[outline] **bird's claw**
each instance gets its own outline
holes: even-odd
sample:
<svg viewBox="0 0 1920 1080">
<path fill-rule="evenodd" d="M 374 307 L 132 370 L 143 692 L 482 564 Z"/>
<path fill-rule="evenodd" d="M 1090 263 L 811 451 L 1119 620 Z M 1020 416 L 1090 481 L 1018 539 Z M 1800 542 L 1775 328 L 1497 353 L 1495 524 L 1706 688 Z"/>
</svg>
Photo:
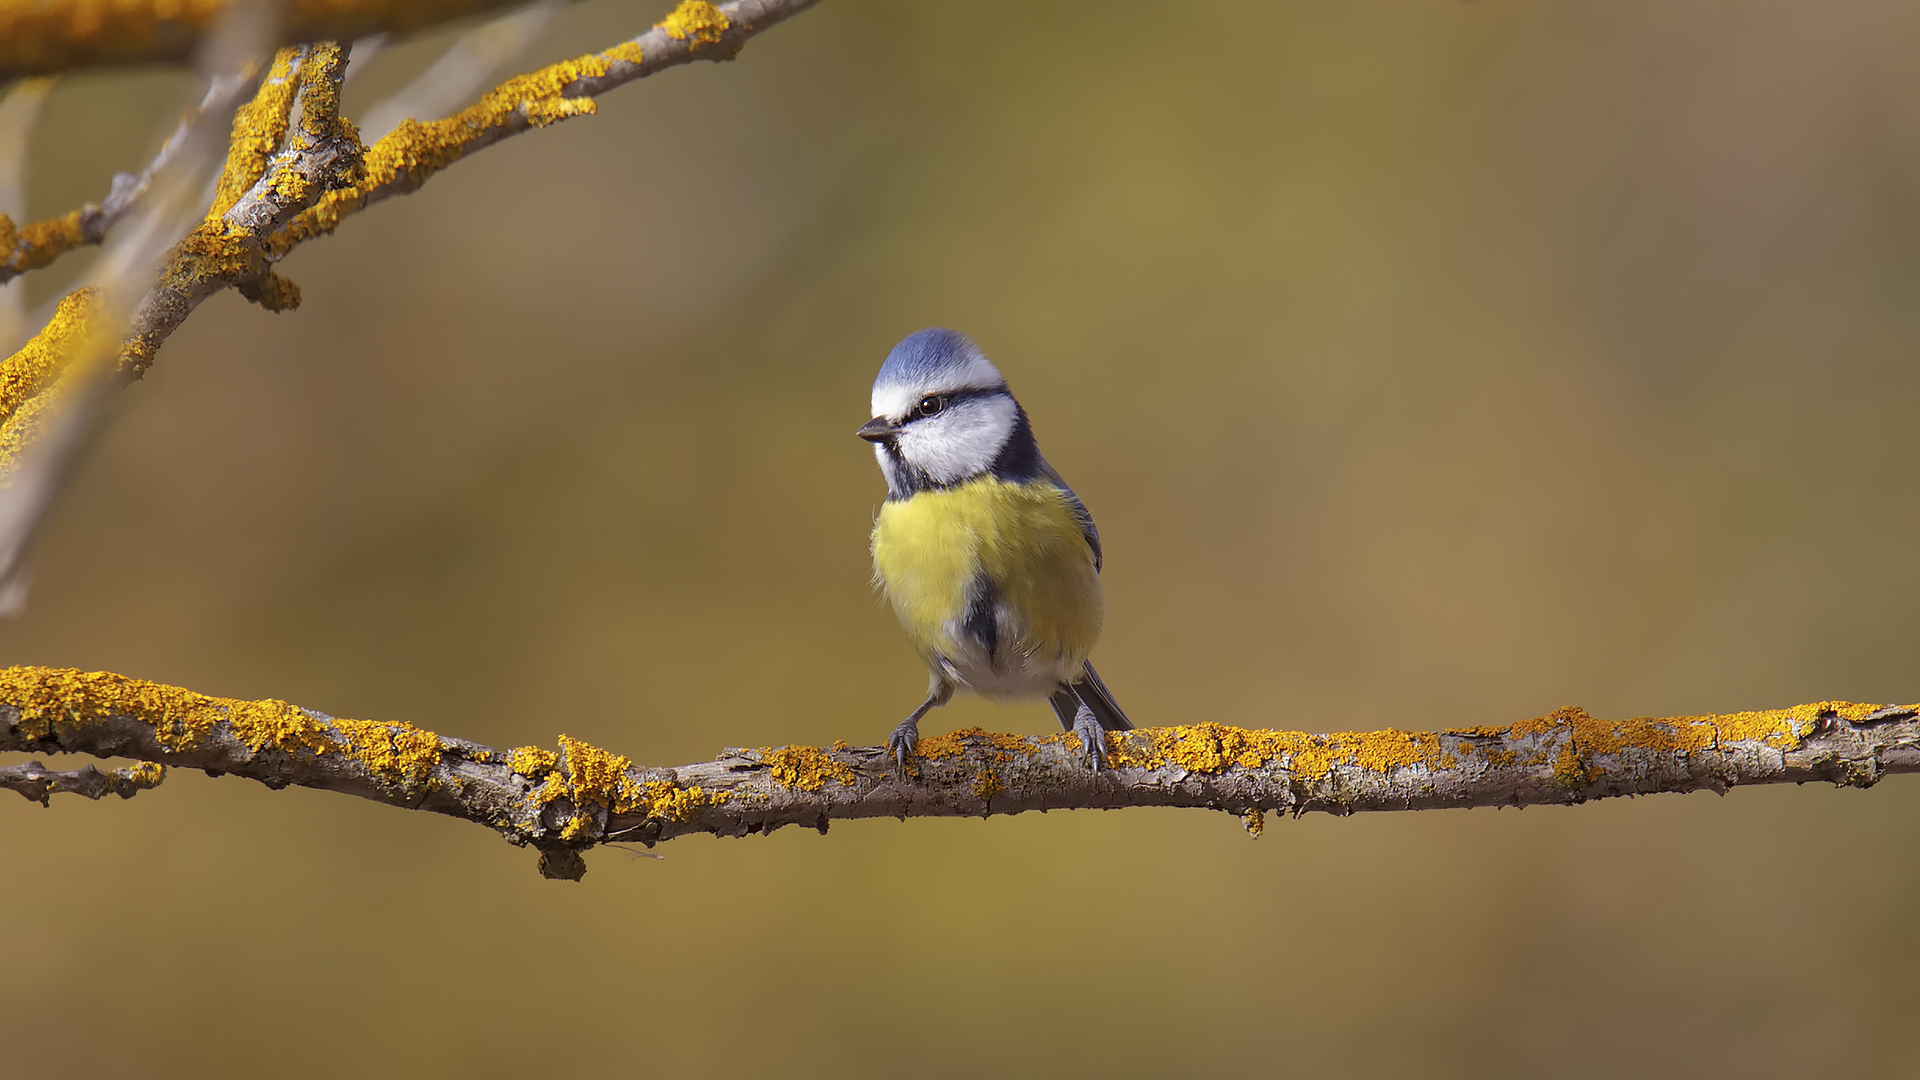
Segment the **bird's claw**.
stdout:
<svg viewBox="0 0 1920 1080">
<path fill-rule="evenodd" d="M 912 755 L 918 740 L 917 720 L 910 719 L 899 724 L 888 737 L 885 747 L 895 759 L 899 772 L 904 775 L 908 772 L 908 760 Z"/>
<path fill-rule="evenodd" d="M 1072 733 L 1080 740 L 1081 746 L 1091 768 L 1097 771 L 1107 765 L 1108 743 L 1105 732 L 1087 705 L 1081 704 L 1075 713 Z"/>
</svg>

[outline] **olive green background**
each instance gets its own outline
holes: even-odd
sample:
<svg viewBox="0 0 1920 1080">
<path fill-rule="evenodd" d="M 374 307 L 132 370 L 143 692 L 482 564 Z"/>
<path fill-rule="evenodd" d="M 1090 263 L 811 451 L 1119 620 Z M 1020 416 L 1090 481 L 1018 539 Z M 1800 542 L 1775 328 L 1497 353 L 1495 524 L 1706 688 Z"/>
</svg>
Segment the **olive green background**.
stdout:
<svg viewBox="0 0 1920 1080">
<path fill-rule="evenodd" d="M 832 0 L 751 43 L 737 63 L 676 70 L 610 94 L 599 113 L 496 146 L 288 259 L 306 304 L 276 317 L 227 294 L 205 305 L 122 400 L 46 535 L 29 614 L 0 630 L 0 660 L 94 668 L 516 745 L 571 734 L 660 765 L 705 759 L 727 745 L 877 741 L 920 696 L 924 676 L 868 582 L 865 535 L 884 487 L 856 428 L 874 370 L 897 337 L 931 323 L 968 330 L 1000 364 L 1104 531 L 1110 616 L 1098 663 L 1135 719 L 1330 730 L 1502 723 L 1576 703 L 1607 717 L 1920 698 L 1920 444 L 1920 10 L 1907 3 L 891 3 Z M 0 1026 L 10 1076 L 613 1076 L 1366 1075 L 1469 1077 L 1920 1075 L 1910 1030 L 1920 998 L 1920 778 L 1895 777 L 1872 791 L 1772 788 L 1550 808 L 1276 820 L 1256 843 L 1227 815 L 1161 810 L 846 824 L 739 840 L 679 839 L 657 861 L 601 850 L 579 885 L 539 879 L 532 856 L 473 826 L 326 794 L 181 773 L 130 803 L 0 801 L 8 941 Z M 74 77 L 55 92 L 34 154 L 35 213 L 64 212 L 144 160 L 186 85 L 178 73 Z M 526 65 L 610 44 L 659 17 L 664 5 L 589 0 L 559 16 Z M 454 30 L 388 49 L 348 92 L 362 110 L 428 61 Z M 926 725 L 1049 731 L 1048 709 L 960 702 Z M 29 280 L 35 302 L 58 294 L 85 256 Z"/>
</svg>

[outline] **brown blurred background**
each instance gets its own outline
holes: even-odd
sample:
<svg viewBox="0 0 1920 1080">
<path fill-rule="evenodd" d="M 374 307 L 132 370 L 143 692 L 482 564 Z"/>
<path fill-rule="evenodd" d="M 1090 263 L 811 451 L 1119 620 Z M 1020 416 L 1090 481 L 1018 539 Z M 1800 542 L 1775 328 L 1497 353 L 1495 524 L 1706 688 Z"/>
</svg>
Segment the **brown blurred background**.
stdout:
<svg viewBox="0 0 1920 1080">
<path fill-rule="evenodd" d="M 0 629 L 0 660 L 103 669 L 514 745 L 573 734 L 661 765 L 708 758 L 725 745 L 878 740 L 918 698 L 924 677 L 868 581 L 865 536 L 883 484 L 854 428 L 891 342 L 930 323 L 965 328 L 999 361 L 1107 538 L 1110 616 L 1099 663 L 1136 719 L 1329 729 L 1504 723 L 1574 702 L 1608 717 L 1917 698 L 1920 334 L 1920 9 L 1906 3 L 927 3 L 833 0 L 752 42 L 738 63 L 673 71 L 608 96 L 599 115 L 517 138 L 352 221 L 285 263 L 306 304 L 279 317 L 223 295 L 201 309 L 131 392 L 50 528 L 27 617 Z M 531 857 L 473 826 L 328 795 L 182 773 L 131 803 L 2 803 L 10 947 L 0 1013 L 8 1075 L 932 1075 L 1920 1075 L 1908 1025 L 1920 998 L 1920 780 L 1900 776 L 1869 792 L 1782 788 L 1550 808 L 1278 821 L 1255 843 L 1226 815 L 1163 811 L 862 823 L 741 840 L 681 839 L 657 862 L 603 850 L 580 885 L 540 880 Z M 32 167 L 37 216 L 101 196 L 111 171 L 143 163 L 186 83 L 174 72 L 73 77 L 51 99 Z M 658 18 L 666 5 L 589 0 L 561 14 L 526 65 L 604 46 Z M 382 53 L 348 95 L 361 110 L 425 65 L 459 27 Z M 963 702 L 928 723 L 1044 732 L 1049 712 Z M 87 259 L 30 278 L 35 301 L 56 296 Z"/>
</svg>

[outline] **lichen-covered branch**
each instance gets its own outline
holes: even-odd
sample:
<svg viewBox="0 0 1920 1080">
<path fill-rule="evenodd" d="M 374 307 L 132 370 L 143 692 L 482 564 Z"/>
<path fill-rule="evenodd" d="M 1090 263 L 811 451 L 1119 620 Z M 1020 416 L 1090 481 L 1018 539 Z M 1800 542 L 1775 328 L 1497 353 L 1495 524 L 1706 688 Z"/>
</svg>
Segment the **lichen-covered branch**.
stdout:
<svg viewBox="0 0 1920 1080">
<path fill-rule="evenodd" d="M 490 83 L 541 34 L 562 5 L 563 0 L 534 0 L 465 33 L 407 86 L 368 109 L 359 121 L 364 137 L 375 142 L 389 134 L 405 119 L 437 120 L 458 110 Z"/>
<path fill-rule="evenodd" d="M 576 878 L 585 871 L 581 853 L 599 843 L 629 841 L 650 845 L 692 832 L 739 837 L 797 823 L 825 831 L 832 820 L 879 817 L 982 816 L 1037 810 L 1170 806 L 1214 809 L 1238 815 L 1257 836 L 1268 812 L 1353 812 L 1578 803 L 1598 798 L 1817 780 L 1866 788 L 1888 773 L 1920 771 L 1920 707 L 1823 702 L 1772 711 L 1609 721 L 1572 708 L 1501 727 L 1325 734 L 1245 729 L 1207 723 L 1112 734 L 1111 768 L 1090 770 L 1073 735 L 1021 736 L 970 730 L 921 740 L 908 775 L 899 775 L 883 747 L 793 746 L 725 750 L 716 760 L 672 768 L 649 768 L 562 734 L 555 750 L 532 746 L 498 749 L 393 722 L 341 719 L 283 702 L 226 699 L 112 674 L 19 666 L 0 670 L 0 751 L 85 753 L 249 777 L 276 789 L 297 784 L 475 821 L 540 851 L 547 876 Z"/>
<path fill-rule="evenodd" d="M 51 771 L 37 760 L 17 765 L 0 766 L 0 789 L 13 790 L 32 800 L 49 806 L 51 795 L 61 793 L 77 794 L 96 801 L 109 793 L 130 799 L 137 792 L 158 786 L 165 777 L 165 767 L 144 761 L 135 765 L 103 771 L 90 764 L 73 771 Z"/>
<path fill-rule="evenodd" d="M 737 0 L 719 5 L 687 0 L 645 34 L 601 52 L 571 59 L 507 80 L 465 111 L 444 120 L 375 116 L 381 137 L 370 150 L 366 181 L 336 195 L 273 240 L 273 258 L 280 258 L 302 241 L 332 231 L 341 218 L 388 197 L 416 190 L 434 173 L 470 153 L 521 132 L 596 111 L 594 96 L 658 71 L 695 60 L 731 60 L 748 38 L 814 4 L 818 0 Z M 227 115 L 252 86 L 227 79 L 215 83 L 199 110 L 185 118 L 151 165 L 140 174 L 117 174 L 105 199 L 52 219 L 20 225 L 0 215 L 0 285 L 24 272 L 49 265 L 64 253 L 99 242 L 146 189 L 154 171 L 163 166 L 197 114 Z M 6 36 L 9 5 L 0 2 L 0 67 L 9 49 L 21 47 Z M 207 18 L 219 14 L 232 0 L 207 0 Z M 507 24 L 508 34 L 475 32 L 488 41 L 516 32 L 524 19 Z M 494 1 L 461 0 L 463 11 L 495 6 Z M 246 136 L 257 145 L 263 131 L 254 127 Z M 344 41 L 358 35 L 341 33 L 330 37 Z M 534 20 L 544 18 L 545 8 L 531 13 Z"/>
<path fill-rule="evenodd" d="M 156 176 L 172 162 L 192 140 L 196 127 L 207 117 L 227 117 L 255 90 L 260 74 L 256 64 L 255 70 L 212 79 L 200 104 L 182 117 L 150 163 L 139 174 L 124 172 L 113 175 L 108 191 L 100 203 L 89 203 L 64 215 L 19 226 L 6 213 L 8 208 L 0 205 L 0 287 L 25 272 L 51 265 L 58 257 L 76 249 L 102 243 L 110 230 L 133 209 L 152 186 Z"/>
<path fill-rule="evenodd" d="M 272 267 L 300 242 L 331 232 L 344 217 L 382 199 L 416 190 L 432 175 L 465 155 L 524 131 L 595 111 L 594 94 L 696 59 L 730 60 L 749 37 L 818 2 L 814 0 L 734 0 L 718 7 L 701 0 L 683 0 L 660 24 L 631 41 L 508 80 L 454 117 L 424 123 L 408 118 L 369 150 L 339 108 L 348 50 L 330 41 L 281 49 L 250 102 L 235 109 L 226 163 L 206 218 L 169 250 L 158 277 L 136 304 L 124 302 L 119 290 L 79 290 L 63 300 L 42 332 L 0 365 L 0 614 L 20 606 L 28 547 L 110 387 L 141 377 L 164 342 L 202 302 L 228 287 L 273 312 L 293 309 L 301 298 L 297 287 Z M 17 231 L 0 216 L 0 255 L 15 274 L 84 243 L 97 242 L 113 218 L 104 204 Z M 199 111 L 181 124 L 175 140 L 194 141 L 240 97 L 232 81 L 215 84 Z M 119 284 L 146 270 L 142 243 L 114 241 L 121 257 L 102 260 Z M 118 181 L 108 201 L 123 212 L 148 185 L 138 178 Z M 121 341 L 111 380 L 97 377 L 103 361 L 116 360 L 108 341 Z M 195 157 L 168 149 L 147 176 L 178 157 Z M 0 0 L 0 35 L 10 9 Z M 142 210 L 150 225 L 168 215 Z"/>
<path fill-rule="evenodd" d="M 0 5 L 0 82 L 23 75 L 48 74 L 97 66 L 188 61 L 237 0 L 8 0 Z M 518 0 L 283 0 L 277 6 L 277 38 L 269 45 L 291 45 L 328 40 L 347 41 L 383 31 L 411 32 L 475 12 L 506 6 Z"/>
<path fill-rule="evenodd" d="M 468 109 L 441 121 L 406 120 L 368 149 L 364 181 L 330 193 L 271 239 L 272 257 L 277 259 L 302 242 L 333 231 L 343 218 L 384 199 L 416 191 L 434 174 L 470 154 L 514 135 L 598 110 L 595 96 L 665 69 L 699 60 L 730 61 L 750 37 L 812 6 L 818 0 L 736 0 L 716 6 L 699 0 L 683 0 L 667 18 L 643 35 L 599 52 L 565 61 L 505 81 Z"/>
<path fill-rule="evenodd" d="M 666 68 L 698 60 L 730 60 L 751 36 L 813 5 L 818 0 L 735 0 L 717 7 L 702 0 L 684 0 L 662 22 L 632 41 L 506 80 L 461 114 L 435 121 L 406 120 L 370 148 L 361 147 L 351 124 L 338 114 L 338 89 L 346 61 L 344 49 L 330 43 L 282 49 L 253 100 L 236 112 L 228 161 L 208 219 L 171 252 L 157 284 L 141 303 L 118 369 L 135 379 L 149 367 L 158 348 L 204 300 L 230 286 L 273 311 L 298 306 L 299 290 L 270 267 L 300 243 L 332 231 L 343 218 L 378 201 L 413 191 L 453 162 L 513 135 L 597 110 L 594 96 Z M 19 270 L 44 263 L 60 252 L 91 241 L 88 222 L 106 220 L 84 210 L 21 230 L 10 242 L 8 262 Z M 44 374 L 59 372 L 60 342 L 79 340 L 72 326 L 51 325 L 18 356 L 0 363 L 0 371 L 32 365 Z M 0 399 L 0 414 L 20 413 L 22 401 Z M 0 472 L 12 457 L 0 446 Z M 68 312 L 85 312 L 77 300 Z"/>
</svg>

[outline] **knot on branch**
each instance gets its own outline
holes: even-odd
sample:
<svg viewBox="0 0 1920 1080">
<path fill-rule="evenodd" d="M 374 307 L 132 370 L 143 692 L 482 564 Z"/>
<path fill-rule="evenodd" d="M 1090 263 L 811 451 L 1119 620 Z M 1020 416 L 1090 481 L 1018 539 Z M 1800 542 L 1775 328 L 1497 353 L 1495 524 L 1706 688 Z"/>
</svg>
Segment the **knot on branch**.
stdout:
<svg viewBox="0 0 1920 1080">
<path fill-rule="evenodd" d="M 257 277 L 241 281 L 234 287 L 241 296 L 269 311 L 278 313 L 292 310 L 298 307 L 301 301 L 301 293 L 297 284 L 269 269 Z"/>
</svg>

